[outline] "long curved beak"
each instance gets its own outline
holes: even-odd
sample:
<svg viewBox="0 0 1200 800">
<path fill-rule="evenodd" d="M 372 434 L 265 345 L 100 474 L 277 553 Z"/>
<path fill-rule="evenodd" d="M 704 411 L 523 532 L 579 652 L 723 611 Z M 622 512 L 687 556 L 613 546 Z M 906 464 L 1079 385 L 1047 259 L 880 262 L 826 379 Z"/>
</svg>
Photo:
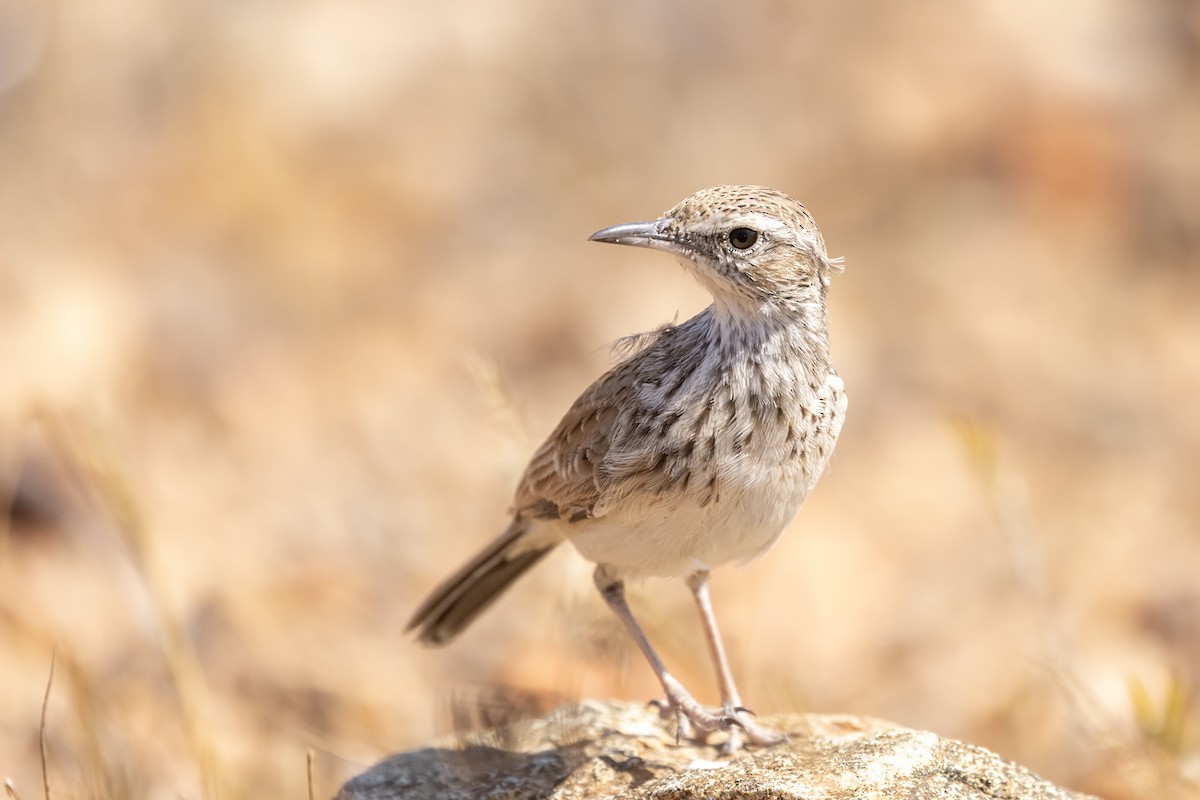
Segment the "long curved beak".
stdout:
<svg viewBox="0 0 1200 800">
<path fill-rule="evenodd" d="M 663 250 L 675 253 L 685 253 L 685 248 L 681 242 L 664 232 L 668 219 L 663 218 L 657 220 L 641 222 L 626 223 L 608 227 L 594 233 L 589 237 L 589 241 L 594 241 Z"/>
</svg>

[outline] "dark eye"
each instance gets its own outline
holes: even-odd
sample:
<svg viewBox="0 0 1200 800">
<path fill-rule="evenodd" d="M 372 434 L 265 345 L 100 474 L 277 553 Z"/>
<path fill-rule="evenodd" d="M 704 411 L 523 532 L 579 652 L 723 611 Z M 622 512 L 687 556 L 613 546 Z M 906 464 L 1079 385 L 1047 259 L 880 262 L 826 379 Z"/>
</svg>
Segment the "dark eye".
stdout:
<svg viewBox="0 0 1200 800">
<path fill-rule="evenodd" d="M 729 231 L 729 242 L 737 249 L 744 250 L 753 246 L 757 241 L 759 236 L 758 232 L 749 228 L 741 227 Z"/>
</svg>

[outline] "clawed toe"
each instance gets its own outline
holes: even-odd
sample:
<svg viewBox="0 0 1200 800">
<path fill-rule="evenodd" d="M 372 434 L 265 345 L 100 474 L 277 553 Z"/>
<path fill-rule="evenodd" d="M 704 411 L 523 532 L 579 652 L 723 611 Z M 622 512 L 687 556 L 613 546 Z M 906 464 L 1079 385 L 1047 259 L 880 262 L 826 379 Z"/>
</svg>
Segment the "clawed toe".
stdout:
<svg viewBox="0 0 1200 800">
<path fill-rule="evenodd" d="M 672 718 L 676 715 L 676 710 L 669 701 L 653 698 L 647 701 L 646 706 L 651 707 L 656 709 L 661 719 L 668 720 Z"/>
<path fill-rule="evenodd" d="M 718 731 L 728 732 L 728 738 L 722 743 L 720 750 L 722 754 L 733 754 L 747 743 L 759 746 L 775 746 L 788 740 L 785 733 L 766 728 L 758 723 L 752 710 L 740 705 L 709 709 L 697 702 L 679 682 L 668 676 L 663 681 L 667 694 L 666 700 L 651 700 L 647 704 L 658 709 L 660 717 L 668 720 L 673 718 L 677 722 L 676 737 L 677 744 L 685 738 L 695 738 L 701 741 L 707 740 L 707 734 Z"/>
<path fill-rule="evenodd" d="M 736 723 L 736 727 L 731 727 L 728 739 L 720 746 L 721 755 L 730 755 L 736 752 L 748 743 L 758 746 L 770 747 L 780 744 L 788 740 L 787 734 L 767 728 L 759 724 L 753 718 L 753 712 L 748 709 L 739 706 L 728 711 L 733 717 Z"/>
<path fill-rule="evenodd" d="M 719 709 L 710 711 L 695 700 L 682 685 L 668 676 L 664 683 L 664 687 L 667 691 L 667 698 L 665 706 L 659 700 L 651 703 L 660 709 L 660 716 L 667 718 L 668 712 L 676 717 L 680 725 L 679 736 L 683 736 L 683 729 L 689 725 L 696 731 L 702 734 L 718 731 L 724 731 L 743 724 L 733 709 Z"/>
<path fill-rule="evenodd" d="M 751 743 L 760 746 L 773 746 L 787 742 L 789 737 L 786 732 L 778 731 L 759 725 L 756 721 L 749 719 L 739 719 L 739 723 L 747 738 Z"/>
</svg>

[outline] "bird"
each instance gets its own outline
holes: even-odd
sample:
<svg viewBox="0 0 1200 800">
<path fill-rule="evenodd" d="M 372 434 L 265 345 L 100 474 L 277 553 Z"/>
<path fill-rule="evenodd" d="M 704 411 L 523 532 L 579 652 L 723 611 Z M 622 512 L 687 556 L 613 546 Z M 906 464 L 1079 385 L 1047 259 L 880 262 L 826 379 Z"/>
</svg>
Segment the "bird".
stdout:
<svg viewBox="0 0 1200 800">
<path fill-rule="evenodd" d="M 690 319 L 623 340 L 624 357 L 583 392 L 532 457 L 516 489 L 508 528 L 439 585 L 417 609 L 406 627 L 425 645 L 442 645 L 452 640 L 519 577 L 565 541 L 595 565 L 594 584 L 648 661 L 667 697 L 661 709 L 678 720 L 677 736 L 686 729 L 702 737 L 720 729 L 729 732 L 720 750 L 731 754 L 747 744 L 769 746 L 786 740 L 786 734 L 763 726 L 742 703 L 716 621 L 708 588 L 710 571 L 725 564 L 750 562 L 771 548 L 795 516 L 830 460 L 845 418 L 847 401 L 844 383 L 831 364 L 826 299 L 831 275 L 842 271 L 842 260 L 828 256 L 822 235 L 805 206 L 785 193 L 760 186 L 722 185 L 697 191 L 654 220 L 620 224 L 597 231 L 588 240 L 659 250 L 674 255 L 711 294 L 712 303 Z M 667 670 L 627 603 L 624 583 L 650 577 L 683 578 L 695 600 L 720 691 L 721 707 L 706 708 Z"/>
</svg>

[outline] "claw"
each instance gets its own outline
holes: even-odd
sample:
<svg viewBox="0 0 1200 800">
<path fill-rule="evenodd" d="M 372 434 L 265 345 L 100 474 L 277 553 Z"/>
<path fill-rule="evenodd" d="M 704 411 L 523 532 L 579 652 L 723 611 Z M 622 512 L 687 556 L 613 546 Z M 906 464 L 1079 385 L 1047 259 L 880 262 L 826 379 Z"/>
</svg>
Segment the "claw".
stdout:
<svg viewBox="0 0 1200 800">
<path fill-rule="evenodd" d="M 734 714 L 722 714 L 719 718 L 720 729 L 724 731 L 736 727 L 745 730 L 745 724 Z"/>
<path fill-rule="evenodd" d="M 742 720 L 742 727 L 748 740 L 755 745 L 764 746 L 776 746 L 789 740 L 787 733 L 764 728 L 752 720 Z"/>
<path fill-rule="evenodd" d="M 702 706 L 675 680 L 668 675 L 663 681 L 667 694 L 666 700 L 652 699 L 646 705 L 656 708 L 663 719 L 674 719 L 676 723 L 675 739 L 678 746 L 685 739 L 707 740 L 707 734 L 716 731 L 728 732 L 728 737 L 720 749 L 722 754 L 729 755 L 739 750 L 747 743 L 762 746 L 773 746 L 788 740 L 786 735 L 761 726 L 754 720 L 755 715 L 752 710 L 741 705 L 712 709 Z"/>
</svg>

